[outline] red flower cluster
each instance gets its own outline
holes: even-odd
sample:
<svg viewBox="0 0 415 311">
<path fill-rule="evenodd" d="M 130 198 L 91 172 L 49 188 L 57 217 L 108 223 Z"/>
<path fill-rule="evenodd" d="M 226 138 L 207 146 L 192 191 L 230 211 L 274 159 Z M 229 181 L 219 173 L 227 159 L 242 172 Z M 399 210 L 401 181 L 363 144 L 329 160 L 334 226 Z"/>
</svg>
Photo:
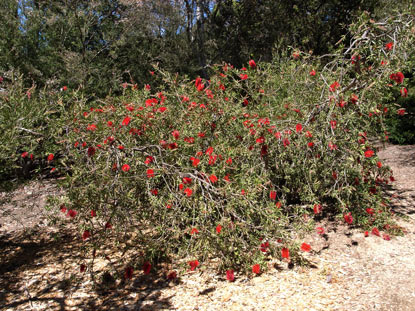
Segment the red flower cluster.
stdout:
<svg viewBox="0 0 415 311">
<path fill-rule="evenodd" d="M 399 84 L 403 83 L 404 77 L 403 73 L 401 72 L 396 72 L 398 73 L 394 73 L 390 75 L 390 79 L 394 81 L 398 84 Z"/>
<path fill-rule="evenodd" d="M 385 44 L 385 49 L 389 51 L 392 50 L 393 46 L 393 42 L 388 42 L 390 43 Z"/>
<path fill-rule="evenodd" d="M 193 271 L 199 266 L 199 264 L 198 260 L 193 260 L 195 261 L 191 261 L 189 262 L 190 268 L 190 270 Z"/>
<path fill-rule="evenodd" d="M 256 264 L 252 266 L 252 272 L 256 274 L 260 274 L 260 265 L 258 264 Z"/>
<path fill-rule="evenodd" d="M 229 282 L 233 282 L 235 278 L 234 276 L 234 272 L 231 268 L 230 270 L 227 270 L 226 273 L 226 277 Z"/>
<path fill-rule="evenodd" d="M 352 224 L 353 222 L 353 218 L 351 212 L 348 213 L 344 215 L 344 219 L 348 224 Z"/>
<path fill-rule="evenodd" d="M 306 252 L 309 252 L 311 250 L 311 246 L 310 245 L 306 243 L 302 243 L 301 247 L 301 251 L 302 250 Z"/>
</svg>

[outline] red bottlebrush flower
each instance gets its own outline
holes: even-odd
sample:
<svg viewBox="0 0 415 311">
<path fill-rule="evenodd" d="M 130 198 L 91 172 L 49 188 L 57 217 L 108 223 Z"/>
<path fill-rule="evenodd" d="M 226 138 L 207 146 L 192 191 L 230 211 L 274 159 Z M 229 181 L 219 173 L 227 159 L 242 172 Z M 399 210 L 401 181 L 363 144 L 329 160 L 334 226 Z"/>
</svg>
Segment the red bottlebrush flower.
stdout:
<svg viewBox="0 0 415 311">
<path fill-rule="evenodd" d="M 397 113 L 398 115 L 403 116 L 405 113 L 405 109 L 403 108 L 399 109 L 398 108 Z"/>
<path fill-rule="evenodd" d="M 287 248 L 282 248 L 281 250 L 281 254 L 282 258 L 284 258 L 289 259 L 290 255 L 289 253 L 289 249 Z"/>
<path fill-rule="evenodd" d="M 113 123 L 112 121 L 108 121 L 107 124 L 108 127 L 112 127 Z"/>
<path fill-rule="evenodd" d="M 152 189 L 150 192 L 153 194 L 151 195 L 157 196 L 158 194 L 158 189 Z"/>
<path fill-rule="evenodd" d="M 194 137 L 186 137 L 185 136 L 184 141 L 190 144 L 193 144 L 195 140 Z"/>
<path fill-rule="evenodd" d="M 133 273 L 133 268 L 130 266 L 129 266 L 125 268 L 124 274 L 124 278 L 127 279 L 132 279 Z"/>
<path fill-rule="evenodd" d="M 312 148 L 314 146 L 314 142 L 308 142 L 308 144 L 307 144 L 309 148 Z"/>
<path fill-rule="evenodd" d="M 145 89 L 150 90 L 151 90 L 151 86 L 149 84 L 145 84 Z"/>
<path fill-rule="evenodd" d="M 214 150 L 213 147 L 208 147 L 205 153 L 209 155 L 211 155 L 212 154 Z"/>
<path fill-rule="evenodd" d="M 183 184 L 191 184 L 192 180 L 191 178 L 187 177 L 183 177 L 182 182 L 183 180 Z"/>
<path fill-rule="evenodd" d="M 316 232 L 321 235 L 325 233 L 325 232 L 324 228 L 320 227 L 316 227 Z"/>
<path fill-rule="evenodd" d="M 292 55 L 294 59 L 298 59 L 300 56 L 300 55 L 298 51 L 295 51 L 295 53 L 294 51 Z"/>
<path fill-rule="evenodd" d="M 209 160 L 208 164 L 210 165 L 214 165 L 216 161 L 217 157 L 217 155 L 213 156 L 209 156 Z"/>
<path fill-rule="evenodd" d="M 281 208 L 282 205 L 281 202 L 277 202 L 276 204 L 276 208 Z"/>
<path fill-rule="evenodd" d="M 270 199 L 272 200 L 276 200 L 276 195 L 277 195 L 276 191 L 270 191 Z"/>
<path fill-rule="evenodd" d="M 80 267 L 80 272 L 83 273 L 86 269 L 86 265 L 85 264 L 81 264 Z"/>
<path fill-rule="evenodd" d="M 336 172 L 333 171 L 332 174 L 333 179 L 335 179 L 336 180 L 338 176 Z"/>
<path fill-rule="evenodd" d="M 34 157 L 33 154 L 30 154 L 30 158 L 33 162 Z"/>
<path fill-rule="evenodd" d="M 283 143 L 284 147 L 288 147 L 286 146 L 290 145 L 290 142 L 286 137 L 284 140 L 283 138 Z"/>
<path fill-rule="evenodd" d="M 120 145 L 118 147 L 119 150 L 124 150 L 124 146 Z"/>
<path fill-rule="evenodd" d="M 234 272 L 231 268 L 230 270 L 227 270 L 226 273 L 226 277 L 229 282 L 233 282 L 235 278 L 234 276 Z"/>
<path fill-rule="evenodd" d="M 94 147 L 89 147 L 87 151 L 88 156 L 91 157 L 95 154 L 95 150 L 96 151 Z"/>
<path fill-rule="evenodd" d="M 337 145 L 336 145 L 331 142 L 329 142 L 328 146 L 331 151 L 336 150 L 338 148 Z"/>
<path fill-rule="evenodd" d="M 168 148 L 172 150 L 177 149 L 178 145 L 175 141 L 174 143 L 172 143 L 168 144 Z"/>
<path fill-rule="evenodd" d="M 68 216 L 72 218 L 76 217 L 77 213 L 75 210 L 69 209 L 67 215 Z"/>
<path fill-rule="evenodd" d="M 361 59 L 360 55 L 353 55 L 351 58 L 351 63 L 353 64 L 357 64 L 355 63 Z"/>
<path fill-rule="evenodd" d="M 385 49 L 389 51 L 392 50 L 394 44 L 392 43 L 394 42 L 390 42 L 386 44 L 385 45 Z"/>
<path fill-rule="evenodd" d="M 226 160 L 226 164 L 227 164 L 231 165 L 232 163 L 232 158 L 230 157 Z"/>
<path fill-rule="evenodd" d="M 353 218 L 351 212 L 348 213 L 344 215 L 344 219 L 348 224 L 352 224 L 353 222 Z"/>
<path fill-rule="evenodd" d="M 130 166 L 128 164 L 124 164 L 122 167 L 122 169 L 124 172 L 128 172 L 130 170 Z"/>
<path fill-rule="evenodd" d="M 169 280 L 173 280 L 177 278 L 177 272 L 175 271 L 170 272 L 167 276 L 168 281 Z"/>
<path fill-rule="evenodd" d="M 126 126 L 130 123 L 131 119 L 131 118 L 127 116 L 127 118 L 126 116 L 122 122 L 122 125 L 125 126 Z"/>
<path fill-rule="evenodd" d="M 260 274 L 260 265 L 258 264 L 256 264 L 252 266 L 252 272 L 256 274 Z"/>
<path fill-rule="evenodd" d="M 403 83 L 404 77 L 403 73 L 401 72 L 397 72 L 399 73 L 394 73 L 390 75 L 390 79 L 394 81 L 398 84 L 399 84 Z"/>
<path fill-rule="evenodd" d="M 367 231 L 365 231 L 364 234 L 365 237 L 368 237 L 369 236 L 369 232 Z"/>
<path fill-rule="evenodd" d="M 193 189 L 187 188 L 184 190 L 184 192 L 189 198 L 191 196 L 193 191 L 191 190 Z"/>
<path fill-rule="evenodd" d="M 256 143 L 261 144 L 265 142 L 265 138 L 262 136 L 256 139 Z"/>
<path fill-rule="evenodd" d="M 331 120 L 333 121 L 330 121 L 331 128 L 334 129 L 336 128 L 337 122 L 335 120 Z"/>
<path fill-rule="evenodd" d="M 87 239 L 91 236 L 91 234 L 89 230 L 85 230 L 82 235 L 82 239 L 85 241 Z"/>
<path fill-rule="evenodd" d="M 247 80 L 248 79 L 248 75 L 246 74 L 240 74 L 240 79 L 243 80 Z"/>
<path fill-rule="evenodd" d="M 244 189 L 241 190 L 241 195 L 245 195 L 246 193 Z"/>
<path fill-rule="evenodd" d="M 255 67 L 256 69 L 256 64 L 254 60 L 250 59 L 252 60 L 249 60 L 249 66 L 254 69 Z"/>
<path fill-rule="evenodd" d="M 305 252 L 309 252 L 311 250 L 311 246 L 310 245 L 306 243 L 302 243 L 301 248 L 301 250 Z"/>
<path fill-rule="evenodd" d="M 311 132 L 310 131 L 306 131 L 305 135 L 307 136 L 305 137 L 312 138 L 313 137 Z"/>
<path fill-rule="evenodd" d="M 366 211 L 368 214 L 373 216 L 375 212 L 375 210 L 371 208 L 366 208 Z"/>
<path fill-rule="evenodd" d="M 147 260 L 143 265 L 142 269 L 143 269 L 144 274 L 147 275 L 150 273 L 152 266 Z"/>
<path fill-rule="evenodd" d="M 270 244 L 269 243 L 267 240 L 265 243 L 261 243 L 260 248 L 261 251 L 265 253 L 266 253 L 268 249 Z"/>
<path fill-rule="evenodd" d="M 193 235 L 199 233 L 198 229 L 196 228 L 192 228 L 190 234 Z"/>
<path fill-rule="evenodd" d="M 377 163 L 377 167 L 380 168 L 382 167 L 382 164 L 379 160 Z"/>
<path fill-rule="evenodd" d="M 218 181 L 218 178 L 214 175 L 210 175 L 209 178 L 212 183 L 214 183 Z"/>
<path fill-rule="evenodd" d="M 199 266 L 199 264 L 198 260 L 193 260 L 195 261 L 191 261 L 189 262 L 190 268 L 190 270 L 193 271 Z"/>
<path fill-rule="evenodd" d="M 402 97 L 407 97 L 408 93 L 407 89 L 405 87 L 401 89 L 400 92 Z"/>
<path fill-rule="evenodd" d="M 196 158 L 192 157 L 189 159 L 192 161 L 192 165 L 195 167 L 197 167 L 200 162 L 200 160 Z"/>
<path fill-rule="evenodd" d="M 316 75 L 316 71 L 314 70 L 315 69 L 311 70 L 309 74 L 311 75 L 309 76 L 315 76 Z"/>
<path fill-rule="evenodd" d="M 49 154 L 47 158 L 47 161 L 51 162 L 52 160 L 53 162 L 54 156 L 53 154 Z"/>
<path fill-rule="evenodd" d="M 26 158 L 28 156 L 28 152 L 23 152 L 21 155 L 22 158 Z"/>
<path fill-rule="evenodd" d="M 154 159 L 152 156 L 147 156 L 144 162 L 147 166 L 148 165 L 152 163 L 153 163 Z"/>
<path fill-rule="evenodd" d="M 336 81 L 334 82 L 330 85 L 329 91 L 330 90 L 332 92 L 333 92 L 341 85 Z"/>
<path fill-rule="evenodd" d="M 373 228 L 371 232 L 372 234 L 377 236 L 380 237 L 380 232 L 379 231 L 376 227 L 374 228 Z"/>
<path fill-rule="evenodd" d="M 66 213 L 67 211 L 67 209 L 65 205 L 62 205 L 60 206 L 60 210 L 62 213 Z"/>
<path fill-rule="evenodd" d="M 303 128 L 301 124 L 297 124 L 296 127 L 296 131 L 297 133 L 301 132 Z"/>
<path fill-rule="evenodd" d="M 176 140 L 180 138 L 179 137 L 180 135 L 178 130 L 174 130 L 172 133 L 172 135 Z"/>
<path fill-rule="evenodd" d="M 369 158 L 373 156 L 374 155 L 374 151 L 369 149 L 370 150 L 366 150 L 364 153 L 364 156 L 367 158 Z"/>
<path fill-rule="evenodd" d="M 154 174 L 154 170 L 152 169 L 148 169 L 147 172 L 147 178 L 151 178 L 155 176 Z"/>
<path fill-rule="evenodd" d="M 382 236 L 384 240 L 390 241 L 389 240 L 391 239 L 389 235 L 387 234 L 383 234 L 383 236 Z"/>
<path fill-rule="evenodd" d="M 104 229 L 112 229 L 112 224 L 110 222 L 106 222 L 104 227 L 106 228 Z"/>
<path fill-rule="evenodd" d="M 90 213 L 91 217 L 96 217 L 96 212 L 93 210 L 91 210 Z"/>
<path fill-rule="evenodd" d="M 322 207 L 321 204 L 315 204 L 313 208 L 314 214 L 318 214 L 322 211 Z"/>
<path fill-rule="evenodd" d="M 204 85 L 202 83 L 202 79 L 199 77 L 195 79 L 195 85 L 198 91 L 202 91 L 204 89 Z"/>
<path fill-rule="evenodd" d="M 219 235 L 222 229 L 222 227 L 219 223 L 216 228 L 217 235 L 218 233 Z"/>
</svg>

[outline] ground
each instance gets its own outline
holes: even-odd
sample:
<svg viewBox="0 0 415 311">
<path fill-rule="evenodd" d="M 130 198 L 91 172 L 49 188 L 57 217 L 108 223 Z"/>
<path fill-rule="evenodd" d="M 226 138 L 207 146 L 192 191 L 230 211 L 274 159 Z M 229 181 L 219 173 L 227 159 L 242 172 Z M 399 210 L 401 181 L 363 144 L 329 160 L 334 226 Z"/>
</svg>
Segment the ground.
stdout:
<svg viewBox="0 0 415 311">
<path fill-rule="evenodd" d="M 54 181 L 35 181 L 12 192 L 0 194 L 0 310 L 7 310 L 386 310 L 415 310 L 415 146 L 388 146 L 379 151 L 380 158 L 393 169 L 396 181 L 390 192 L 398 224 L 404 228 L 405 235 L 394 237 L 389 241 L 373 235 L 365 238 L 362 231 L 340 223 L 326 222 L 320 224 L 326 231 L 325 235 L 311 234 L 306 241 L 313 246 L 313 251 L 306 255 L 310 263 L 307 267 L 301 266 L 288 267 L 286 262 L 273 262 L 270 271 L 259 276 L 250 278 L 236 275 L 235 282 L 229 283 L 223 275 L 219 275 L 208 269 L 187 273 L 175 282 L 167 282 L 164 276 L 144 275 L 140 272 L 136 272 L 132 281 L 120 284 L 113 282 L 111 278 L 96 291 L 88 275 L 79 271 L 79 253 L 82 243 L 75 228 L 68 227 L 64 229 L 48 222 L 47 214 L 55 212 L 45 210 L 46 196 L 62 192 Z"/>
</svg>

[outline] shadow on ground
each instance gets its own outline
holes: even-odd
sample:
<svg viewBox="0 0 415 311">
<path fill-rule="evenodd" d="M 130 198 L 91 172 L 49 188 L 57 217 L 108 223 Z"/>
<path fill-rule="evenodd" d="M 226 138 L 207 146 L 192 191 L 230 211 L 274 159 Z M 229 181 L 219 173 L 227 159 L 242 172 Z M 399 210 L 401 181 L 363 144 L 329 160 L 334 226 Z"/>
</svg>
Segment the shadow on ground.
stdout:
<svg viewBox="0 0 415 311">
<path fill-rule="evenodd" d="M 34 230 L 30 232 L 13 233 L 13 236 L 4 234 L 0 236 L 0 310 L 26 310 L 30 309 L 41 310 L 157 310 L 171 309 L 170 297 L 161 297 L 160 290 L 171 285 L 165 279 L 155 275 L 140 275 L 128 282 L 115 282 L 112 287 L 101 283 L 94 286 L 88 275 L 79 273 L 79 255 L 82 244 L 71 232 L 65 232 L 58 235 L 50 235 Z"/>
</svg>

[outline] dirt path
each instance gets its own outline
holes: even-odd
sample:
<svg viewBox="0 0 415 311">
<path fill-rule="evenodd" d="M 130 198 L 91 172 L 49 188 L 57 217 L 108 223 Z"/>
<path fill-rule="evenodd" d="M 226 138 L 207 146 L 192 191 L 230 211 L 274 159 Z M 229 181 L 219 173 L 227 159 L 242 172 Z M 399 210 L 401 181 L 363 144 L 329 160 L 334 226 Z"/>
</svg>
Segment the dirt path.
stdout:
<svg viewBox="0 0 415 311">
<path fill-rule="evenodd" d="M 315 251 L 306 258 L 315 266 L 310 268 L 296 267 L 289 270 L 286 263 L 274 262 L 276 268 L 255 278 L 247 278 L 236 275 L 235 283 L 228 283 L 224 277 L 202 269 L 197 272 L 183 275 L 177 283 L 167 283 L 164 277 L 153 275 L 147 276 L 136 273 L 132 282 L 113 288 L 110 283 L 106 290 L 94 291 L 88 276 L 80 273 L 78 258 L 80 243 L 70 228 L 60 232 L 47 223 L 43 207 L 48 194 L 61 191 L 52 183 L 33 183 L 10 194 L 0 193 L 0 310 L 7 310 L 386 310 L 415 310 L 415 146 L 389 146 L 379 153 L 384 162 L 392 167 L 396 180 L 393 191 L 394 210 L 407 216 L 407 220 L 399 220 L 399 224 L 408 232 L 404 236 L 394 237 L 389 241 L 372 235 L 365 238 L 362 232 L 340 224 L 322 223 L 327 233 L 324 237 L 313 233 L 307 238 Z"/>
</svg>

